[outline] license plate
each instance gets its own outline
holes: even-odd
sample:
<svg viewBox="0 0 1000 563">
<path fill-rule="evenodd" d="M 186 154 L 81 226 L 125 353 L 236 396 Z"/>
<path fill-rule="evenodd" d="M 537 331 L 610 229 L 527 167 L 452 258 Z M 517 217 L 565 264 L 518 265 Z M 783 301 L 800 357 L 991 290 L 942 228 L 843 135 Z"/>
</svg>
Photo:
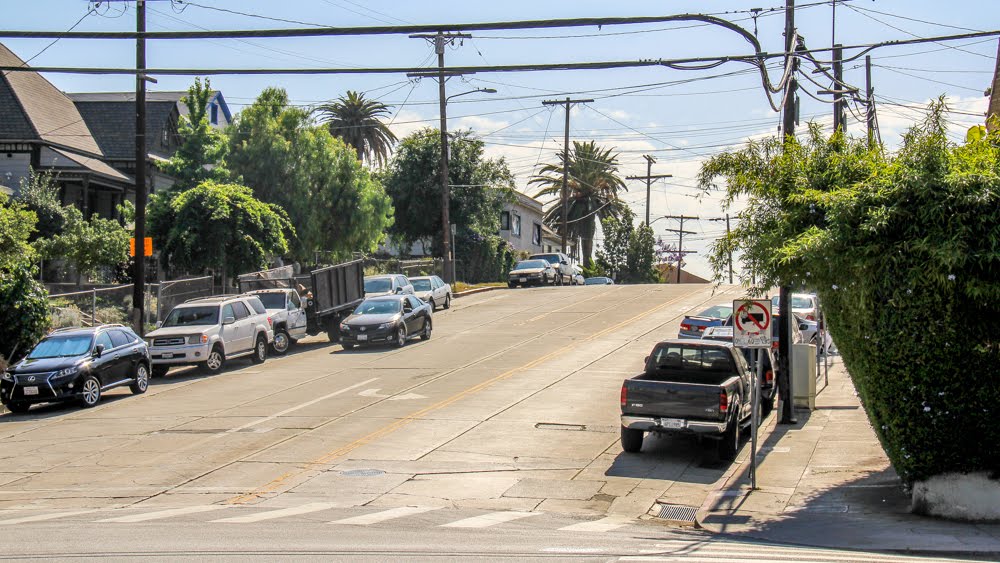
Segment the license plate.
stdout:
<svg viewBox="0 0 1000 563">
<path fill-rule="evenodd" d="M 357 335 L 357 340 L 360 341 L 367 341 L 368 337 L 368 335 L 364 334 L 361 334 Z"/>
<path fill-rule="evenodd" d="M 661 419 L 661 426 L 668 429 L 679 429 L 684 428 L 684 420 L 680 419 Z"/>
<path fill-rule="evenodd" d="M 174 357 L 173 353 L 163 353 L 162 356 L 163 359 L 170 359 Z"/>
<path fill-rule="evenodd" d="M 527 282 L 527 278 L 521 277 L 523 278 L 519 278 L 519 282 L 523 283 L 526 282 Z"/>
<path fill-rule="evenodd" d="M 23 387 L 23 395 L 28 396 L 34 396 L 39 394 L 39 388 L 36 386 L 29 387 Z"/>
</svg>

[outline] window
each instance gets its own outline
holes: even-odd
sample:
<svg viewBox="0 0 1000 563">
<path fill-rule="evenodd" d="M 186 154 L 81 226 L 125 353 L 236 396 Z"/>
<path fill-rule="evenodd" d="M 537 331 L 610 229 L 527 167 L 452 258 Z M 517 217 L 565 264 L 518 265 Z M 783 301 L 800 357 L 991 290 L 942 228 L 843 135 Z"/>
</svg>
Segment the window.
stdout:
<svg viewBox="0 0 1000 563">
<path fill-rule="evenodd" d="M 234 319 L 236 318 L 235 313 L 231 304 L 226 304 L 222 309 L 222 317 L 224 322 L 225 319 L 230 317 Z"/>
<path fill-rule="evenodd" d="M 118 330 L 113 330 L 109 332 L 113 344 L 115 348 L 126 346 L 130 341 L 122 331 Z"/>
<path fill-rule="evenodd" d="M 500 217 L 500 225 L 501 223 L 500 230 L 511 230 L 511 215 L 509 211 L 502 211 Z"/>
<path fill-rule="evenodd" d="M 218 124 L 218 105 L 213 102 L 210 106 L 211 119 L 210 120 L 211 124 L 216 125 Z"/>
<path fill-rule="evenodd" d="M 238 301 L 231 304 L 235 314 L 235 318 L 238 320 L 246 318 L 251 315 L 244 303 Z"/>
<path fill-rule="evenodd" d="M 95 346 L 102 345 L 105 350 L 109 350 L 115 347 L 109 335 L 106 332 L 99 335 L 96 341 Z"/>
<path fill-rule="evenodd" d="M 288 310 L 292 311 L 297 310 L 301 308 L 301 302 L 297 292 L 290 292 L 289 297 Z"/>
<path fill-rule="evenodd" d="M 246 304 L 254 311 L 258 314 L 266 314 L 267 310 L 262 302 L 260 297 L 255 296 L 247 299 Z M 283 308 L 284 295 L 283 293 L 279 293 L 280 300 L 277 309 Z"/>
<path fill-rule="evenodd" d="M 537 245 L 541 245 L 542 226 L 537 223 L 533 223 L 532 240 L 532 244 Z"/>
<path fill-rule="evenodd" d="M 512 223 L 511 228 L 512 235 L 517 237 L 521 237 L 521 217 L 516 213 L 512 213 L 511 222 Z"/>
<path fill-rule="evenodd" d="M 420 306 L 420 302 L 417 298 L 413 296 L 408 296 L 407 299 L 411 308 L 415 309 L 419 307 Z"/>
</svg>

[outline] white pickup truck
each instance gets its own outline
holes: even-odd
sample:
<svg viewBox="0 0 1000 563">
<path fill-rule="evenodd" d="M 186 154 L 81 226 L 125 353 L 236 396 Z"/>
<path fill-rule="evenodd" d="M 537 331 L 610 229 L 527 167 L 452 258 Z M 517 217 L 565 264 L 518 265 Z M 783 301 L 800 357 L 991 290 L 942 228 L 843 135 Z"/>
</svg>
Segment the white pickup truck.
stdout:
<svg viewBox="0 0 1000 563">
<path fill-rule="evenodd" d="M 307 335 L 308 318 L 305 305 L 296 289 L 280 289 L 264 289 L 247 292 L 250 295 L 254 295 L 261 300 L 272 322 L 274 333 L 272 349 L 277 355 L 284 355 L 294 343 Z"/>
</svg>

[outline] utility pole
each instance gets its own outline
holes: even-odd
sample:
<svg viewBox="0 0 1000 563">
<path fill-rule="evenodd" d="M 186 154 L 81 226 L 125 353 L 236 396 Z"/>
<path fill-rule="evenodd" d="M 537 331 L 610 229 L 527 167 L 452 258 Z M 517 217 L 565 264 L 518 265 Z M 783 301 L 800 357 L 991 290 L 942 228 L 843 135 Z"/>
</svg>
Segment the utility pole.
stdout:
<svg viewBox="0 0 1000 563">
<path fill-rule="evenodd" d="M 842 45 L 836 44 L 833 48 L 833 70 L 835 83 L 833 88 L 834 96 L 834 130 L 843 130 L 846 134 L 846 102 L 844 98 L 843 73 L 843 50 Z"/>
<path fill-rule="evenodd" d="M 679 229 L 665 229 L 666 232 L 678 233 L 679 239 L 677 254 L 676 283 L 680 284 L 682 260 L 685 255 L 691 253 L 697 253 L 694 251 L 687 252 L 683 251 L 683 238 L 684 234 L 696 234 L 695 232 L 683 230 L 685 220 L 698 220 L 699 218 L 695 216 L 687 216 L 681 215 L 677 216 L 671 215 L 662 217 L 668 219 L 675 219 L 679 220 Z"/>
<path fill-rule="evenodd" d="M 651 167 L 656 161 L 655 157 L 648 155 L 643 155 L 643 157 L 647 162 L 647 173 L 645 177 L 639 176 L 627 176 L 625 180 L 636 180 L 645 179 L 647 188 L 646 193 L 645 220 L 646 227 L 650 225 L 650 211 L 651 183 L 653 179 L 672 178 L 672 174 L 651 175 Z"/>
<path fill-rule="evenodd" d="M 875 103 L 873 90 L 871 73 L 872 67 L 870 54 L 865 58 L 866 70 L 866 116 L 868 140 L 869 149 L 873 147 L 875 143 Z"/>
<path fill-rule="evenodd" d="M 445 33 L 440 31 L 436 34 L 429 35 L 423 34 L 415 34 L 408 37 L 432 40 L 437 55 L 438 67 L 437 77 L 438 81 L 441 146 L 440 167 L 440 180 L 442 188 L 441 205 L 442 227 L 442 252 L 444 260 L 444 273 L 445 281 L 449 283 L 455 283 L 455 265 L 451 242 L 450 223 L 450 196 L 449 187 L 447 117 L 446 110 L 446 75 L 444 61 L 445 46 L 452 43 L 457 39 L 471 38 L 471 35 L 463 33 Z"/>
<path fill-rule="evenodd" d="M 144 335 L 145 261 L 145 221 L 147 200 L 146 169 L 147 160 L 146 137 L 146 57 L 145 49 L 146 15 L 146 0 L 136 0 L 136 27 L 138 35 L 136 45 L 135 106 L 136 110 L 135 131 L 135 184 L 136 188 L 134 232 L 135 244 L 133 279 L 132 314 L 132 325 L 139 336 Z"/>
<path fill-rule="evenodd" d="M 990 117 L 995 115 L 1000 120 L 1000 46 L 998 46 L 998 52 L 993 81 L 991 89 L 989 105 L 988 105 L 986 126 L 988 131 L 992 131 L 994 128 Z"/>
<path fill-rule="evenodd" d="M 592 99 L 579 99 L 573 100 L 568 97 L 564 100 L 546 100 L 541 103 L 544 105 L 564 105 L 565 109 L 564 147 L 563 164 L 563 177 L 561 195 L 561 199 L 562 211 L 561 216 L 562 228 L 561 249 L 564 254 L 567 250 L 568 226 L 568 185 L 569 143 L 570 111 L 572 104 L 581 103 L 589 103 L 595 101 Z"/>
<path fill-rule="evenodd" d="M 727 254 L 728 256 L 728 270 L 729 284 L 734 284 L 734 275 L 732 255 L 731 249 Z M 729 237 L 731 232 L 730 227 L 730 215 L 728 212 L 724 218 L 710 218 L 709 221 L 717 222 L 725 220 L 726 225 L 726 230 L 727 238 Z"/>
<path fill-rule="evenodd" d="M 796 422 L 792 402 L 793 395 L 791 387 L 792 381 L 790 370 L 791 364 L 790 321 L 791 317 L 790 296 L 790 287 L 782 284 L 779 289 L 779 346 L 778 350 L 779 378 L 778 384 L 781 403 L 780 423 L 791 424 Z M 785 68 L 793 68 L 786 89 L 783 111 L 783 134 L 786 145 L 794 136 L 797 81 L 794 74 L 797 69 L 797 59 L 794 54 L 797 43 L 794 20 L 794 0 L 785 0 Z"/>
</svg>

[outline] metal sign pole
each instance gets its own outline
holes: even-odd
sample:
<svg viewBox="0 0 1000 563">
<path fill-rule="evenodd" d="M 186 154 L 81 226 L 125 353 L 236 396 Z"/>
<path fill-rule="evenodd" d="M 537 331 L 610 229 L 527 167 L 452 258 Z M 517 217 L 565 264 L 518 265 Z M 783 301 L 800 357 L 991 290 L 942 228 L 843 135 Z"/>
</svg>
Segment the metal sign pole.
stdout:
<svg viewBox="0 0 1000 563">
<path fill-rule="evenodd" d="M 761 387 L 760 378 L 760 368 L 762 364 L 759 359 L 760 352 L 757 348 L 752 351 L 752 382 L 753 386 L 752 391 L 751 445 L 750 475 L 751 481 L 751 490 L 757 490 L 757 465 L 758 435 L 760 404 Z"/>
</svg>

